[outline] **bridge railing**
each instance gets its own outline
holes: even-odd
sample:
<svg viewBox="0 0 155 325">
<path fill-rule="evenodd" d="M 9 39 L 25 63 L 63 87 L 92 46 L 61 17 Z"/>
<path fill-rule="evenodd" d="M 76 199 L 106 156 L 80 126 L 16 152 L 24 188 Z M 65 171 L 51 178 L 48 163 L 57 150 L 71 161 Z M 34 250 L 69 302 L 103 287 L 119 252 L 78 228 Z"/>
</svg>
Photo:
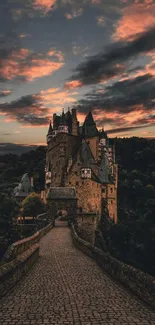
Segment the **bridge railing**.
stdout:
<svg viewBox="0 0 155 325">
<path fill-rule="evenodd" d="M 100 266 L 104 270 L 110 275 L 117 280 L 123 284 L 127 287 L 135 294 L 146 303 L 150 305 L 151 307 L 155 308 L 155 279 L 150 275 L 144 272 L 122 262 L 114 258 L 108 253 L 104 252 L 100 249 L 80 238 L 77 234 L 74 226 L 72 223 L 72 235 L 74 244 L 81 250 L 88 255 L 94 259 Z"/>
<path fill-rule="evenodd" d="M 9 247 L 7 251 L 3 257 L 0 268 L 0 297 L 1 297 L 13 287 L 30 269 L 33 265 L 39 256 L 39 243 L 38 243 L 42 236 L 44 236 L 53 226 L 54 225 L 50 223 L 49 225 L 38 231 L 33 235 L 30 237 L 26 238 L 14 243 Z"/>
</svg>

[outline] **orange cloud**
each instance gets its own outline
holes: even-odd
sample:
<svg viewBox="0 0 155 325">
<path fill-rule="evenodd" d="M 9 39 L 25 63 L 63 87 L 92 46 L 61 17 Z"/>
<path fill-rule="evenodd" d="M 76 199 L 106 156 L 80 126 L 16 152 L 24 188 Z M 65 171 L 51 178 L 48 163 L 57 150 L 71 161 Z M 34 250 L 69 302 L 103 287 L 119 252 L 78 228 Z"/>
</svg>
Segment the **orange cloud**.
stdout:
<svg viewBox="0 0 155 325">
<path fill-rule="evenodd" d="M 65 82 L 64 88 L 67 89 L 72 89 L 80 87 L 82 87 L 83 84 L 81 84 L 83 83 L 78 80 L 73 80 L 75 81 L 70 81 L 66 83 Z"/>
<path fill-rule="evenodd" d="M 57 1 L 58 0 L 35 0 L 33 4 L 34 9 L 38 10 L 42 10 L 44 13 L 45 14 L 46 14 L 51 10 L 53 9 Z"/>
<path fill-rule="evenodd" d="M 55 49 L 51 49 L 47 54 L 49 56 L 56 57 L 58 60 L 63 61 L 64 61 L 64 56 L 62 52 L 60 51 L 56 51 Z"/>
<path fill-rule="evenodd" d="M 116 25 L 116 27 L 115 31 L 113 35 L 113 39 L 118 40 L 132 40 L 136 38 L 138 34 L 143 32 L 155 25 L 155 5 L 153 1 L 145 1 L 143 4 L 139 2 L 141 1 L 136 1 L 134 4 L 127 7 L 123 9 L 123 15 Z"/>
<path fill-rule="evenodd" d="M 60 110 L 63 105 L 71 103 L 73 103 L 77 100 L 72 96 L 77 95 L 77 93 L 73 93 L 68 91 L 62 91 L 58 88 L 49 88 L 51 89 L 43 90 L 41 91 L 39 95 L 36 95 L 36 98 L 38 98 L 40 102 L 40 103 L 48 105 L 53 105 L 57 107 L 57 110 Z"/>
<path fill-rule="evenodd" d="M 65 64 L 62 62 L 56 62 L 47 58 L 41 58 L 36 56 L 36 58 L 33 58 L 30 53 L 28 49 L 23 48 L 17 51 L 13 51 L 8 57 L 8 58 L 2 60 L 2 64 L 0 68 L 0 74 L 4 79 L 9 80 L 19 77 L 26 79 L 27 81 L 31 81 L 34 79 L 43 77 L 53 73 L 54 72 L 62 67 Z M 61 55 L 58 50 L 58 54 L 57 52 L 54 54 L 62 60 L 62 55 Z"/>
<path fill-rule="evenodd" d="M 65 16 L 68 20 L 70 20 L 77 17 L 81 16 L 83 14 L 84 10 L 83 8 L 78 8 L 80 9 L 73 9 L 71 13 L 66 13 Z"/>
</svg>

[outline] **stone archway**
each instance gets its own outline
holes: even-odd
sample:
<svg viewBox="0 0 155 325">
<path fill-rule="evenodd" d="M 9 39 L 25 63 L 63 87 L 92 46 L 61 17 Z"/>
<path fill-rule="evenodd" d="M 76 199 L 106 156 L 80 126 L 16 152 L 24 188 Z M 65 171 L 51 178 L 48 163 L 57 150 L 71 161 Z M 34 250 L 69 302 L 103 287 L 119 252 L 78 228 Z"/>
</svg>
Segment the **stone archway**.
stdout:
<svg viewBox="0 0 155 325">
<path fill-rule="evenodd" d="M 67 213 L 69 222 L 70 221 L 72 221 L 76 219 L 77 209 L 77 201 L 75 188 L 57 187 L 51 187 L 47 195 L 47 203 L 49 211 L 49 216 L 51 220 L 54 220 L 56 218 L 58 210 L 65 210 Z"/>
</svg>

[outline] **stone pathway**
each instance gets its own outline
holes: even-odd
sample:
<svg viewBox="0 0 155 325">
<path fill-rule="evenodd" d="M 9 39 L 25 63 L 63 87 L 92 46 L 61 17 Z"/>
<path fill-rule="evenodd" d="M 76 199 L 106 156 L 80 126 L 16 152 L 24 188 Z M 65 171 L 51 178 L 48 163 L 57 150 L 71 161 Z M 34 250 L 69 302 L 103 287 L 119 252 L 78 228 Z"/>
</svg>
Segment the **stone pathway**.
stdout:
<svg viewBox="0 0 155 325">
<path fill-rule="evenodd" d="M 60 222 L 57 222 L 57 226 L 48 233 L 41 241 L 41 250 L 39 260 L 29 274 L 15 287 L 13 291 L 6 296 L 1 300 L 0 317 L 0 325 L 39 325 L 43 324 L 58 325 L 101 325 L 155 325 L 155 314 L 142 304 L 137 298 L 133 296 L 102 272 L 95 262 L 73 246 L 69 227 L 61 227 Z"/>
</svg>

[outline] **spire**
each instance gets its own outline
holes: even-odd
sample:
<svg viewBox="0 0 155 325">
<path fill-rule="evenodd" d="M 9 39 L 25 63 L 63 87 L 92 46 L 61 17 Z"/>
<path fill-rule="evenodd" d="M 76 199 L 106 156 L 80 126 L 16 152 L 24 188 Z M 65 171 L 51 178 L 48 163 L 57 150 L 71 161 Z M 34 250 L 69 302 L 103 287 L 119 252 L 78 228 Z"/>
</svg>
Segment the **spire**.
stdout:
<svg viewBox="0 0 155 325">
<path fill-rule="evenodd" d="M 48 134 L 52 134 L 53 129 L 52 126 L 51 120 L 50 119 L 49 129 L 48 130 Z"/>
<path fill-rule="evenodd" d="M 93 137 L 99 135 L 98 128 L 97 130 L 96 124 L 92 115 L 91 109 L 90 111 L 86 117 L 83 125 L 83 135 L 86 137 Z"/>
<path fill-rule="evenodd" d="M 95 124 L 96 126 L 96 124 L 92 115 L 91 109 L 85 119 L 84 124 L 88 126 L 89 124 L 89 126 L 93 126 Z"/>
</svg>

